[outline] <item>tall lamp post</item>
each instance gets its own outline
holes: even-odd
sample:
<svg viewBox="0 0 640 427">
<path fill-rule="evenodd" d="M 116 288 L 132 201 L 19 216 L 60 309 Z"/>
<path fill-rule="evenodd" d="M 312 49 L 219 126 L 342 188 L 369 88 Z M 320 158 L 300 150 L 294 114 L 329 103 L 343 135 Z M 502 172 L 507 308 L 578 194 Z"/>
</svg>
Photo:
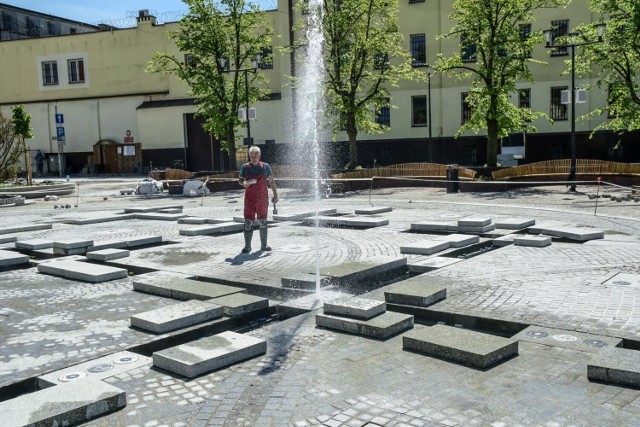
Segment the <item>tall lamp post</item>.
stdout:
<svg viewBox="0 0 640 427">
<path fill-rule="evenodd" d="M 579 33 L 573 32 L 568 34 L 570 42 L 562 44 L 554 44 L 553 39 L 553 29 L 548 29 L 543 31 L 546 44 L 545 48 L 571 48 L 571 90 L 569 94 L 571 107 L 571 122 L 570 145 L 571 154 L 570 167 L 570 174 L 568 178 L 570 182 L 570 191 L 576 191 L 576 166 L 577 162 L 576 155 L 575 106 L 576 102 L 575 73 L 575 48 L 602 42 L 606 24 L 601 23 L 596 26 L 598 36 L 598 40 L 578 42 Z"/>
<path fill-rule="evenodd" d="M 428 161 L 433 163 L 432 148 L 432 115 L 431 92 L 431 78 L 433 71 L 432 65 L 427 64 L 426 70 L 427 72 L 427 85 L 428 89 L 427 110 L 428 139 Z"/>
<path fill-rule="evenodd" d="M 247 140 L 246 144 L 248 149 L 251 144 L 251 131 L 250 127 L 249 104 L 249 96 L 248 73 L 256 73 L 261 63 L 262 55 L 257 54 L 255 58 L 251 59 L 251 68 L 238 69 L 236 70 L 227 69 L 228 62 L 228 58 L 219 58 L 218 60 L 222 68 L 224 73 L 244 73 L 245 95 L 245 113 L 244 117 L 246 118 L 247 126 Z M 239 119 L 242 120 L 240 109 L 238 112 Z"/>
</svg>

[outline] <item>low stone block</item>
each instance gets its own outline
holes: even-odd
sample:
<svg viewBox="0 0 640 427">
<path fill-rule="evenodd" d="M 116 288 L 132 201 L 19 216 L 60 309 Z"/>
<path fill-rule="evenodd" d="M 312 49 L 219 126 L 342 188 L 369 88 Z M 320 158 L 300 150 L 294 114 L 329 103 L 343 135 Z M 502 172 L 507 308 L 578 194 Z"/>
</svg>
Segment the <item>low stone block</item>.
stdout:
<svg viewBox="0 0 640 427">
<path fill-rule="evenodd" d="M 285 288 L 298 289 L 303 289 L 312 290 L 316 288 L 318 279 L 319 281 L 320 287 L 328 286 L 331 282 L 331 278 L 323 275 L 318 276 L 314 273 L 310 272 L 297 272 L 290 276 L 281 278 L 281 286 Z"/>
<path fill-rule="evenodd" d="M 0 250 L 0 268 L 8 267 L 13 266 L 25 264 L 29 264 L 29 256 L 18 253 L 12 251 Z"/>
<path fill-rule="evenodd" d="M 10 243 L 18 241 L 16 236 L 0 236 L 0 244 L 6 243 Z"/>
<path fill-rule="evenodd" d="M 316 325 L 321 327 L 373 338 L 377 339 L 384 340 L 412 328 L 414 321 L 414 317 L 410 315 L 388 311 L 369 320 L 354 319 L 323 314 L 316 314 Z"/>
<path fill-rule="evenodd" d="M 150 236 L 140 236 L 131 238 L 126 240 L 126 247 L 130 248 L 151 245 L 160 244 L 163 240 L 161 235 L 154 235 Z"/>
<path fill-rule="evenodd" d="M 640 353 L 634 350 L 619 348 L 609 348 L 598 352 L 592 361 L 587 364 L 587 379 L 636 388 L 640 387 Z"/>
<path fill-rule="evenodd" d="M 424 221 L 420 222 L 411 224 L 411 230 L 415 231 L 428 232 L 456 232 L 458 228 L 456 223 L 452 221 Z"/>
<path fill-rule="evenodd" d="M 77 255 L 82 255 L 86 254 L 88 248 L 84 247 L 83 248 L 69 249 L 53 248 L 52 251 L 55 254 L 64 256 Z"/>
<path fill-rule="evenodd" d="M 419 307 L 427 307 L 446 298 L 446 287 L 439 283 L 430 283 L 431 277 L 425 276 L 416 276 L 416 277 L 403 281 L 391 285 L 389 289 L 384 292 L 386 303 L 407 305 Z"/>
<path fill-rule="evenodd" d="M 363 208 L 355 209 L 355 214 L 370 215 L 378 214 L 381 213 L 390 212 L 394 209 L 391 207 L 373 207 L 369 208 Z"/>
<path fill-rule="evenodd" d="M 224 315 L 230 317 L 239 317 L 257 311 L 269 309 L 269 300 L 266 298 L 256 296 L 245 293 L 235 293 L 210 300 L 208 300 L 222 306 L 223 308 Z"/>
<path fill-rule="evenodd" d="M 337 213 L 337 209 L 323 209 L 325 210 L 312 211 L 302 212 L 294 214 L 273 214 L 273 221 L 299 221 L 306 218 L 318 215 L 332 215 Z"/>
<path fill-rule="evenodd" d="M 514 237 L 513 241 L 514 245 L 518 246 L 539 247 L 545 247 L 551 245 L 551 237 L 541 236 L 534 236 L 524 235 L 520 236 Z"/>
<path fill-rule="evenodd" d="M 487 232 L 495 230 L 495 225 L 493 224 L 488 224 L 490 225 L 481 226 L 475 227 L 477 226 L 464 226 L 460 225 L 457 227 L 457 231 L 461 233 L 473 233 L 480 234 L 487 233 Z"/>
<path fill-rule="evenodd" d="M 604 238 L 604 231 L 595 229 L 568 227 L 543 227 L 539 229 L 540 234 L 546 235 L 559 238 L 563 238 L 582 242 L 591 240 Z"/>
<path fill-rule="evenodd" d="M 181 213 L 167 213 L 163 209 L 162 211 L 147 213 L 136 213 L 136 219 L 149 220 L 177 221 L 179 219 L 187 217 L 188 215 Z"/>
<path fill-rule="evenodd" d="M 86 252 L 86 249 L 94 244 L 93 240 L 79 239 L 65 239 L 63 240 L 58 240 L 53 242 L 53 248 L 56 249 L 70 250 L 73 249 L 84 249 Z"/>
<path fill-rule="evenodd" d="M 506 235 L 499 237 L 492 240 L 492 245 L 500 247 L 504 247 L 513 244 L 514 239 L 519 236 L 515 235 Z"/>
<path fill-rule="evenodd" d="M 410 350 L 482 369 L 487 368 L 505 359 L 518 354 L 518 341 L 464 329 L 439 324 L 434 326 L 417 328 L 403 336 L 403 350 Z"/>
<path fill-rule="evenodd" d="M 32 250 L 38 250 L 52 248 L 53 246 L 53 241 L 44 239 L 32 239 L 28 240 L 15 241 L 15 249 Z"/>
<path fill-rule="evenodd" d="M 29 225 L 12 226 L 6 227 L 0 227 L 0 235 L 5 234 L 18 233 L 16 232 L 35 231 L 52 229 L 52 224 L 33 224 Z"/>
<path fill-rule="evenodd" d="M 102 265 L 90 264 L 83 262 L 69 260 L 67 261 L 53 261 L 39 264 L 37 268 L 39 272 L 65 278 L 96 283 L 124 278 L 128 277 L 128 270 Z"/>
<path fill-rule="evenodd" d="M 354 297 L 343 297 L 324 302 L 324 314 L 336 316 L 348 317 L 363 320 L 367 320 L 382 314 L 386 311 L 386 304 L 383 302 L 364 298 Z"/>
<path fill-rule="evenodd" d="M 101 223 L 117 221 L 122 221 L 131 219 L 135 219 L 135 214 L 105 214 L 101 216 L 67 219 L 62 222 L 66 224 L 80 225 L 84 225 Z"/>
<path fill-rule="evenodd" d="M 366 261 L 359 261 L 349 262 L 321 268 L 319 272 L 321 276 L 329 277 L 328 282 L 334 284 L 353 284 L 358 281 L 378 276 L 395 269 L 400 268 L 406 265 L 406 258 L 402 257 L 401 258 L 395 257 L 380 256 L 368 258 Z"/>
<path fill-rule="evenodd" d="M 314 226 L 317 224 L 323 227 L 343 227 L 366 228 L 380 227 L 389 224 L 389 220 L 380 218 L 368 217 L 359 217 L 357 218 L 347 217 L 316 216 L 302 219 L 302 224 Z"/>
<path fill-rule="evenodd" d="M 415 260 L 408 261 L 407 265 L 410 272 L 415 273 L 424 273 L 448 266 L 459 262 L 463 260 L 459 258 L 452 258 L 441 256 L 436 256 L 425 259 Z"/>
<path fill-rule="evenodd" d="M 226 233 L 235 232 L 243 230 L 244 224 L 235 222 L 227 222 L 218 224 L 206 225 L 184 229 L 179 229 L 179 234 L 187 236 L 208 235 L 222 234 Z"/>
<path fill-rule="evenodd" d="M 168 276 L 163 277 L 161 276 L 155 279 L 151 278 L 134 278 L 133 283 L 134 290 L 172 298 L 182 300 L 189 300 L 193 299 L 202 300 L 212 299 L 236 293 L 245 293 L 246 289 L 214 283 L 203 282 L 195 280 L 182 278 L 177 276 L 172 277 Z"/>
<path fill-rule="evenodd" d="M 109 249 L 104 249 L 96 251 L 88 252 L 86 253 L 87 259 L 95 260 L 100 261 L 106 261 L 116 259 L 124 258 L 130 256 L 130 251 L 122 249 L 115 249 L 107 248 Z"/>
<path fill-rule="evenodd" d="M 223 316 L 223 307 L 220 305 L 211 301 L 190 300 L 181 303 L 148 311 L 131 316 L 131 326 L 159 334 L 179 329 L 218 318 Z"/>
<path fill-rule="evenodd" d="M 266 353 L 267 345 L 265 340 L 229 331 L 215 335 L 153 353 L 153 360 L 154 366 L 186 377 L 191 378 L 219 369 L 223 368 L 244 360 Z"/>
<path fill-rule="evenodd" d="M 124 211 L 126 213 L 137 213 L 156 212 L 161 210 L 172 209 L 178 209 L 182 210 L 184 205 L 166 205 L 164 206 L 155 206 L 137 207 L 133 207 L 125 208 Z"/>
<path fill-rule="evenodd" d="M 206 218 L 196 217 L 184 217 L 186 218 L 182 218 L 178 219 L 178 224 L 191 224 L 198 225 L 207 223 L 207 219 Z"/>
<path fill-rule="evenodd" d="M 107 249 L 123 249 L 127 247 L 127 242 L 124 240 L 108 240 L 106 241 L 94 242 L 94 246 L 87 248 L 87 253 L 100 250 Z"/>
<path fill-rule="evenodd" d="M 461 219 L 457 221 L 457 226 L 468 227 L 484 227 L 490 225 L 492 222 L 492 218 L 488 217 L 467 217 Z"/>
<path fill-rule="evenodd" d="M 455 248 L 459 248 L 471 245 L 479 242 L 479 236 L 471 236 L 463 234 L 451 234 L 446 236 L 439 236 L 434 240 L 439 240 L 449 242 L 451 247 Z"/>
<path fill-rule="evenodd" d="M 451 243 L 447 241 L 435 240 L 431 240 L 427 241 L 417 242 L 400 247 L 400 252 L 404 254 L 408 254 L 429 255 L 445 250 L 451 247 Z"/>
<path fill-rule="evenodd" d="M 495 227 L 499 229 L 520 230 L 535 225 L 536 222 L 535 219 L 513 218 L 501 218 L 495 220 Z"/>
<path fill-rule="evenodd" d="M 0 403 L 0 417 L 3 426 L 65 426 L 78 425 L 126 406 L 126 395 L 124 391 L 102 381 L 82 381 L 59 385 L 23 395 Z"/>
</svg>

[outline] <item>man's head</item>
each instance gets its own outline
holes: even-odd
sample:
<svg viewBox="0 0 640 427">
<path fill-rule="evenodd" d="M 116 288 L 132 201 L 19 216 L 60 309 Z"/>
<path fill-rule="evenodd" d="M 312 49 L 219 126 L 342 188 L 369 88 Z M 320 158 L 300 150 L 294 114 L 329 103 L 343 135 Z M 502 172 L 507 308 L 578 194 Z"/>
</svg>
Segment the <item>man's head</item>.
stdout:
<svg viewBox="0 0 640 427">
<path fill-rule="evenodd" d="M 260 161 L 261 152 L 260 148 L 256 146 L 253 146 L 249 148 L 249 154 L 251 161 L 251 163 L 256 164 Z"/>
</svg>

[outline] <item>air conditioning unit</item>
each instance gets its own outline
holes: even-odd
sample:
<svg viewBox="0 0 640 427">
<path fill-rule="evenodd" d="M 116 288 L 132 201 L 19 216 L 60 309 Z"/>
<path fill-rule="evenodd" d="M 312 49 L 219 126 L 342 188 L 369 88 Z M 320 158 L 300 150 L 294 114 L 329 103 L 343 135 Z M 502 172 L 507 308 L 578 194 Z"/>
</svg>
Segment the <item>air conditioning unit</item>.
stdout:
<svg viewBox="0 0 640 427">
<path fill-rule="evenodd" d="M 243 121 L 247 120 L 246 115 L 246 109 L 244 108 L 239 108 L 238 111 L 238 119 L 242 121 Z M 256 118 L 256 112 L 255 108 L 249 108 L 249 119 L 251 120 L 255 120 Z"/>
<path fill-rule="evenodd" d="M 587 91 L 583 89 L 577 89 L 576 92 L 575 99 L 575 103 L 586 103 L 587 101 Z"/>
<path fill-rule="evenodd" d="M 569 104 L 570 102 L 570 91 L 568 90 L 562 90 L 560 96 L 561 94 L 560 99 L 561 104 Z"/>
</svg>

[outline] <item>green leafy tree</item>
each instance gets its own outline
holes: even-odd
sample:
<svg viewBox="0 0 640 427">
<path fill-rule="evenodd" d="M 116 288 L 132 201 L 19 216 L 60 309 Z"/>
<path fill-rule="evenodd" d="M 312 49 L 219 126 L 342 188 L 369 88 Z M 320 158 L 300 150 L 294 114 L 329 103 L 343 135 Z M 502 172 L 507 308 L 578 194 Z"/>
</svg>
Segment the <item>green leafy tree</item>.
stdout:
<svg viewBox="0 0 640 427">
<path fill-rule="evenodd" d="M 583 76 L 591 75 L 595 72 L 596 86 L 608 93 L 608 105 L 596 109 L 587 116 L 606 115 L 610 120 L 605 121 L 594 130 L 610 129 L 620 133 L 640 129 L 640 3 L 636 0 L 590 0 L 590 9 L 601 17 L 601 22 L 607 23 L 602 43 L 595 43 L 582 47 L 576 58 L 576 74 Z M 599 22 L 580 26 L 576 31 L 585 40 L 597 40 L 596 26 Z"/>
<path fill-rule="evenodd" d="M 237 116 L 237 109 L 245 104 L 244 72 L 238 70 L 253 69 L 251 62 L 269 46 L 272 32 L 266 14 L 255 5 L 242 0 L 182 0 L 189 6 L 189 11 L 179 23 L 179 29 L 169 33 L 169 37 L 174 40 L 179 50 L 189 55 L 186 62 L 183 57 L 156 51 L 147 71 L 175 75 L 190 86 L 190 93 L 197 98 L 198 106 L 197 115 L 203 118 L 205 130 L 221 138 L 230 154 L 232 165 L 235 161 L 236 130 L 242 123 Z M 259 87 L 264 87 L 266 80 L 263 74 L 249 72 L 248 76 L 249 80 L 249 102 L 254 103 L 267 93 Z M 220 64 L 221 57 L 226 60 L 226 65 Z"/>
<path fill-rule="evenodd" d="M 3 181 L 10 179 L 14 179 L 16 176 L 19 158 L 22 153 L 12 120 L 7 116 L 1 113 L 0 114 L 0 180 Z"/>
<path fill-rule="evenodd" d="M 12 108 L 13 115 L 12 120 L 15 134 L 19 139 L 20 142 L 18 151 L 19 150 L 21 154 L 23 153 L 25 157 L 25 165 L 27 172 L 27 182 L 30 186 L 32 182 L 30 163 L 30 157 L 29 150 L 26 145 L 26 139 L 33 138 L 33 131 L 31 125 L 31 116 L 26 111 L 23 105 L 18 105 Z"/>
<path fill-rule="evenodd" d="M 456 137 L 467 131 L 487 131 L 487 164 L 492 167 L 497 165 L 498 140 L 516 131 L 534 131 L 531 121 L 546 114 L 517 106 L 510 102 L 511 95 L 517 92 L 517 81 L 534 81 L 528 65 L 533 62 L 539 62 L 530 57 L 534 46 L 542 41 L 541 31 L 531 31 L 529 24 L 534 21 L 534 12 L 539 9 L 555 7 L 568 4 L 570 0 L 456 0 L 453 5 L 453 11 L 450 17 L 455 23 L 449 32 L 440 36 L 442 38 L 454 38 L 460 41 L 460 50 L 447 57 L 440 54 L 434 68 L 459 80 L 470 80 L 470 88 L 465 101 L 471 109 L 471 116 L 456 133 Z"/>
<path fill-rule="evenodd" d="M 327 99 L 327 114 L 338 119 L 332 123 L 334 134 L 345 129 L 349 140 L 349 159 L 348 168 L 355 168 L 357 164 L 357 136 L 359 131 L 374 134 L 382 133 L 386 128 L 374 122 L 373 112 L 390 105 L 389 89 L 397 86 L 400 79 L 413 79 L 424 78 L 423 74 L 412 68 L 410 54 L 403 46 L 403 36 L 398 30 L 397 22 L 398 0 L 325 0 L 323 4 L 323 15 L 325 62 L 327 81 L 326 89 Z"/>
</svg>

